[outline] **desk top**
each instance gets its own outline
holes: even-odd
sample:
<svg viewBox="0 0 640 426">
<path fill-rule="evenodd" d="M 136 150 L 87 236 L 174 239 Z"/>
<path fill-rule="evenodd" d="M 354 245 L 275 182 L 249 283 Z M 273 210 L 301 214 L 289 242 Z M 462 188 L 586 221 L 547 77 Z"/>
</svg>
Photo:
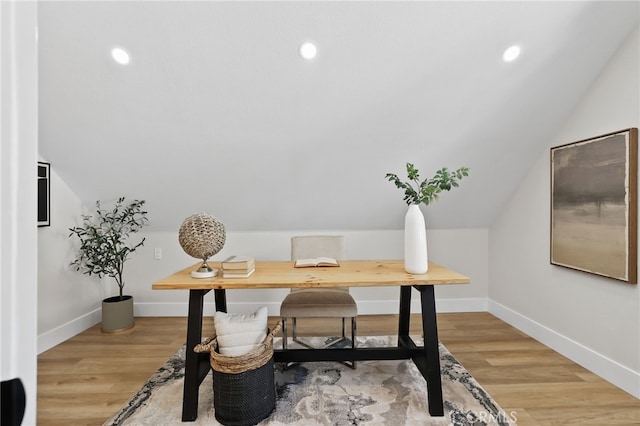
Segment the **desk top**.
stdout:
<svg viewBox="0 0 640 426">
<path fill-rule="evenodd" d="M 340 261 L 340 267 L 322 267 L 294 268 L 292 261 L 257 261 L 255 274 L 247 278 L 230 278 L 224 279 L 219 276 L 211 278 L 197 279 L 191 277 L 190 272 L 199 268 L 200 262 L 154 283 L 151 288 L 155 290 L 229 289 L 284 288 L 319 288 L 342 287 L 361 287 L 427 285 L 468 284 L 470 278 L 430 262 L 428 273 L 420 275 L 410 274 L 404 271 L 404 262 L 400 260 L 383 260 L 379 261 L 368 260 L 364 261 Z M 212 268 L 220 268 L 219 262 L 208 262 Z"/>
</svg>

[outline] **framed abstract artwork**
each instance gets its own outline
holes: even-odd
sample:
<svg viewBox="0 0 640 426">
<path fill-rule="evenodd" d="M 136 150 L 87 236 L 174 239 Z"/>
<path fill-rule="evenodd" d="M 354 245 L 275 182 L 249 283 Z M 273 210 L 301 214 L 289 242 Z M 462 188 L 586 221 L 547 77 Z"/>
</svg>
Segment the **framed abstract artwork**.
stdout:
<svg viewBox="0 0 640 426">
<path fill-rule="evenodd" d="M 637 284 L 637 198 L 638 132 L 637 127 L 619 131 L 551 148 L 551 221 L 550 256 L 551 264 L 562 266 L 630 283 Z"/>
<path fill-rule="evenodd" d="M 37 215 L 38 227 L 50 226 L 50 163 L 38 162 L 37 185 Z"/>
</svg>

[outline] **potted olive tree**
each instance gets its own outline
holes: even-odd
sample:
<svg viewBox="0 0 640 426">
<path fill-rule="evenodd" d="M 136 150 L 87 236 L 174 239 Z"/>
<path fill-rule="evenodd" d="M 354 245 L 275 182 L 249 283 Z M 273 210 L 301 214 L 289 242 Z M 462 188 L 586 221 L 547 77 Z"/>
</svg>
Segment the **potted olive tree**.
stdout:
<svg viewBox="0 0 640 426">
<path fill-rule="evenodd" d="M 82 215 L 82 225 L 70 228 L 70 237 L 78 237 L 80 244 L 76 258 L 70 265 L 77 271 L 90 275 L 96 275 L 100 278 L 107 276 L 114 279 L 119 288 L 119 295 L 107 298 L 102 301 L 102 331 L 109 333 L 123 331 L 134 326 L 133 307 L 133 296 L 123 294 L 125 282 L 123 276 L 125 262 L 131 254 L 144 244 L 145 238 L 132 242 L 128 241 L 131 235 L 137 233 L 148 221 L 147 212 L 142 209 L 145 201 L 136 200 L 129 202 L 125 202 L 125 197 L 120 197 L 111 209 L 103 208 L 100 201 L 96 201 L 96 215 Z"/>
<path fill-rule="evenodd" d="M 396 187 L 404 191 L 404 200 L 409 207 L 405 216 L 404 243 L 404 264 L 406 272 L 413 274 L 425 274 L 428 270 L 428 261 L 426 235 L 424 216 L 419 208 L 421 204 L 428 205 L 437 200 L 440 193 L 459 186 L 458 181 L 469 174 L 469 167 L 461 167 L 452 172 L 446 167 L 437 170 L 434 176 L 430 178 L 421 179 L 418 169 L 411 163 L 406 163 L 407 181 L 401 180 L 396 174 L 388 173 L 384 176 L 390 181 L 394 183 Z"/>
</svg>

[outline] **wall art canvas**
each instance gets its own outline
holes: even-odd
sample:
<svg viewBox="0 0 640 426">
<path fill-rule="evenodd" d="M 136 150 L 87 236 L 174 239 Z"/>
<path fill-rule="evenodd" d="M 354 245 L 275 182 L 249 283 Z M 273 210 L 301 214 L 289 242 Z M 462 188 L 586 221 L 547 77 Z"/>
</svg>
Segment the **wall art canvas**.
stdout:
<svg viewBox="0 0 640 426">
<path fill-rule="evenodd" d="M 637 127 L 551 148 L 551 263 L 631 283 L 637 284 Z"/>
</svg>

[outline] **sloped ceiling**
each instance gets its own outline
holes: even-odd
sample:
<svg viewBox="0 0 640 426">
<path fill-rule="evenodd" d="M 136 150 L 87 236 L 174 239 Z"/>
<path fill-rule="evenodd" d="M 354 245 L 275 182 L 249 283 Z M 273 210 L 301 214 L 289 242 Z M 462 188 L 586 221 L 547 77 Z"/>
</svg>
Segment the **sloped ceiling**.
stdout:
<svg viewBox="0 0 640 426">
<path fill-rule="evenodd" d="M 413 162 L 427 177 L 440 167 L 470 166 L 471 173 L 456 190 L 443 195 L 439 202 L 424 209 L 429 228 L 489 227 L 495 215 L 622 42 L 638 24 L 639 2 L 220 2 L 146 1 L 140 2 L 48 1 L 39 3 L 39 50 L 40 154 L 89 207 L 97 200 L 112 200 L 121 195 L 147 200 L 152 230 L 177 231 L 183 219 L 195 212 L 208 212 L 220 218 L 229 231 L 364 229 L 400 229 L 406 208 L 401 192 L 383 178 L 387 172 L 403 174 L 406 161 Z M 128 49 L 133 59 L 128 66 L 117 65 L 108 54 L 115 45 Z M 309 39 L 318 44 L 318 57 L 308 62 L 298 55 L 298 46 Z M 514 43 L 522 47 L 521 57 L 511 64 L 501 61 L 502 51 Z"/>
</svg>

